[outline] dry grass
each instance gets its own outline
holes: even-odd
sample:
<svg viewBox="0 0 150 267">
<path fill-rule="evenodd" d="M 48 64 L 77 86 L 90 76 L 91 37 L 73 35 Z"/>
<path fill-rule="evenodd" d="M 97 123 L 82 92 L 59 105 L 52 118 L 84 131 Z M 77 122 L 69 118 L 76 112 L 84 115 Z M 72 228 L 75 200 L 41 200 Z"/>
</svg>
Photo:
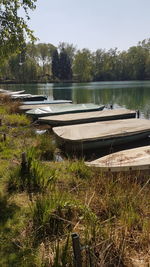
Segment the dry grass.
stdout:
<svg viewBox="0 0 150 267">
<path fill-rule="evenodd" d="M 49 161 L 42 161 L 41 158 L 46 160 L 44 152 L 51 151 L 53 156 L 55 149 L 51 142 L 48 147 L 47 141 L 50 136 L 37 138 L 29 124 L 24 120 L 24 128 L 20 127 L 20 115 L 16 115 L 15 119 L 18 123 L 13 124 L 13 129 L 9 127 L 14 119 L 14 114 L 10 115 L 3 104 L 1 108 L 3 116 L 8 118 L 0 128 L 1 133 L 7 130 L 7 142 L 0 138 L 0 205 L 0 241 L 1 245 L 0 256 L 0 265 L 3 266 L 73 266 L 73 255 L 70 234 L 76 231 L 80 236 L 81 244 L 85 247 L 82 251 L 84 266 L 89 266 L 89 256 L 96 266 L 149 266 L 150 234 L 150 173 L 144 174 L 139 172 L 123 174 L 105 174 L 96 169 L 91 169 L 86 167 L 83 160 L 66 160 L 59 162 Z M 32 156 L 33 164 L 21 181 L 17 171 L 20 167 L 21 153 L 34 148 L 35 154 Z M 15 190 L 12 192 L 7 191 L 7 186 L 10 181 L 10 173 Z M 32 193 L 25 181 L 30 182 L 32 178 Z M 35 190 L 34 185 L 40 186 L 40 190 Z M 21 190 L 16 189 L 21 183 Z M 45 179 L 46 183 L 40 183 Z"/>
</svg>

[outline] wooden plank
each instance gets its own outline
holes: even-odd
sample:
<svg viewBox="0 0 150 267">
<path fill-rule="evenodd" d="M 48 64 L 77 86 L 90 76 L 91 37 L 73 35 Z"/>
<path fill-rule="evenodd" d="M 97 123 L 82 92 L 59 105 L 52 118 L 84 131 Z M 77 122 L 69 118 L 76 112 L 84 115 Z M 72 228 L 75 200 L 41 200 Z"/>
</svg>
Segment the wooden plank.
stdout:
<svg viewBox="0 0 150 267">
<path fill-rule="evenodd" d="M 53 126 L 57 126 L 77 124 L 93 122 L 98 121 L 113 120 L 120 119 L 135 118 L 136 116 L 136 112 L 131 110 L 125 109 L 116 109 L 112 110 L 94 111 L 93 112 L 79 113 L 69 114 L 49 116 L 39 118 L 39 121 L 45 123 L 49 124 Z"/>
</svg>

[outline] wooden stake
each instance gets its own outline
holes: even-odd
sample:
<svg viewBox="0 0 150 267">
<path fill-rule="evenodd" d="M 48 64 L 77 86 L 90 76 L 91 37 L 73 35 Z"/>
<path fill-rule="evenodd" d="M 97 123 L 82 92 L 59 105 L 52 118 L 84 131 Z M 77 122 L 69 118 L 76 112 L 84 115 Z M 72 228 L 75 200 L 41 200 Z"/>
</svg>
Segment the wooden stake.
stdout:
<svg viewBox="0 0 150 267">
<path fill-rule="evenodd" d="M 82 261 L 81 252 L 81 248 L 79 239 L 79 235 L 76 233 L 74 233 L 71 235 L 72 237 L 73 250 L 74 254 L 74 263 L 75 267 L 82 267 Z"/>
<path fill-rule="evenodd" d="M 24 174 L 27 170 L 27 163 L 28 165 L 27 159 L 26 152 L 23 152 L 22 155 L 22 160 L 21 165 L 22 171 Z"/>
</svg>

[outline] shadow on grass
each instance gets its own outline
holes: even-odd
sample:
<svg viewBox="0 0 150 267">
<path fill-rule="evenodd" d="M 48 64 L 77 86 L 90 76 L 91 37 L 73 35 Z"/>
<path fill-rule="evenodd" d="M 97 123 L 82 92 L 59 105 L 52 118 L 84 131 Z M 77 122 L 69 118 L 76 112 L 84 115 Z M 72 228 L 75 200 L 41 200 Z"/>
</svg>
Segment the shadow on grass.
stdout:
<svg viewBox="0 0 150 267">
<path fill-rule="evenodd" d="M 16 204 L 12 203 L 9 203 L 7 197 L 5 196 L 0 195 L 0 226 L 4 225 L 7 221 L 8 219 L 12 219 L 14 214 L 19 210 L 19 208 Z"/>
</svg>

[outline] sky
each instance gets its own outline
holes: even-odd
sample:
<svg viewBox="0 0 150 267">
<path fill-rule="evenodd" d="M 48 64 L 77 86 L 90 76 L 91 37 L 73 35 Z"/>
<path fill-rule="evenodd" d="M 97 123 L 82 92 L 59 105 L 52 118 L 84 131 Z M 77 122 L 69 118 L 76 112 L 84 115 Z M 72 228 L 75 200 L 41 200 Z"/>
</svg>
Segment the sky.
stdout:
<svg viewBox="0 0 150 267">
<path fill-rule="evenodd" d="M 100 49 L 108 49 L 117 47 L 119 51 L 128 50 L 129 47 L 136 45 L 141 41 L 150 37 L 150 0 L 51 0 L 37 0 L 36 6 L 37 4 L 36 10 L 30 13 L 31 19 L 29 23 L 30 28 L 34 31 L 35 36 L 39 38 L 39 42 L 46 43 L 50 43 L 56 46 L 61 42 L 66 42 L 74 45 L 79 49 L 87 48 L 93 51 Z"/>
</svg>

